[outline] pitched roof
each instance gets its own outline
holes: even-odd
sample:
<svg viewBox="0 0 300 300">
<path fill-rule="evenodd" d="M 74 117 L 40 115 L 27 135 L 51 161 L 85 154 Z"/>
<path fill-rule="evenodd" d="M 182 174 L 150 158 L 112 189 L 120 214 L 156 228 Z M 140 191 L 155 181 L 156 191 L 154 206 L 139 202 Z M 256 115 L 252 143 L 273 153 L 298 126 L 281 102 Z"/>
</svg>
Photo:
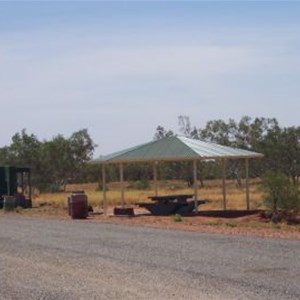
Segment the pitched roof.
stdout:
<svg viewBox="0 0 300 300">
<path fill-rule="evenodd" d="M 168 137 L 146 143 L 101 157 L 92 162 L 112 162 L 110 163 L 125 162 L 169 161 L 176 160 L 211 159 L 230 158 L 255 158 L 262 157 L 262 154 L 246 150 L 230 147 L 208 142 L 179 136 L 174 136 L 172 137 Z"/>
</svg>

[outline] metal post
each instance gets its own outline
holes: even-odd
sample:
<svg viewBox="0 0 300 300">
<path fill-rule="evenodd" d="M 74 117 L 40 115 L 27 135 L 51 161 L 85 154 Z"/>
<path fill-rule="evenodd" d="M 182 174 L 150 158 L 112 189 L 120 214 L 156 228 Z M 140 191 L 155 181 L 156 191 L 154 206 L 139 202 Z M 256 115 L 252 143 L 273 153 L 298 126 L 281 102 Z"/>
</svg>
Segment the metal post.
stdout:
<svg viewBox="0 0 300 300">
<path fill-rule="evenodd" d="M 125 199 L 124 194 L 124 178 L 123 165 L 124 164 L 120 163 L 120 175 L 121 191 L 121 207 L 124 208 L 124 202 L 125 204 L 124 197 Z"/>
<path fill-rule="evenodd" d="M 222 161 L 222 181 L 223 197 L 223 209 L 226 210 L 227 208 L 226 190 L 226 161 L 224 158 Z"/>
<path fill-rule="evenodd" d="M 197 160 L 194 160 L 193 163 L 193 173 L 194 189 L 194 194 L 195 208 L 195 212 L 198 213 L 198 189 L 197 172 Z"/>
<path fill-rule="evenodd" d="M 22 170 L 21 175 L 21 183 L 22 195 L 24 195 L 24 173 Z"/>
<path fill-rule="evenodd" d="M 246 172 L 246 200 L 247 210 L 250 210 L 250 200 L 249 183 L 249 160 L 247 157 L 245 162 L 246 162 L 245 166 Z"/>
<path fill-rule="evenodd" d="M 102 206 L 104 213 L 105 217 L 107 214 L 107 206 L 106 189 L 106 174 L 105 165 L 103 162 L 102 167 L 102 185 L 103 197 L 103 201 Z"/>
<path fill-rule="evenodd" d="M 153 165 L 153 174 L 154 184 L 155 196 L 159 195 L 158 194 L 158 190 L 157 177 L 157 162 L 155 161 Z"/>
<path fill-rule="evenodd" d="M 28 178 L 29 192 L 29 199 L 31 200 L 32 193 L 31 184 L 31 171 L 29 170 L 28 174 Z"/>
<path fill-rule="evenodd" d="M 5 172 L 6 172 L 5 177 L 6 177 L 7 189 L 7 195 L 11 195 L 11 191 L 10 186 L 11 186 L 10 181 L 11 176 L 10 173 L 10 168 L 8 167 L 6 167 Z"/>
</svg>

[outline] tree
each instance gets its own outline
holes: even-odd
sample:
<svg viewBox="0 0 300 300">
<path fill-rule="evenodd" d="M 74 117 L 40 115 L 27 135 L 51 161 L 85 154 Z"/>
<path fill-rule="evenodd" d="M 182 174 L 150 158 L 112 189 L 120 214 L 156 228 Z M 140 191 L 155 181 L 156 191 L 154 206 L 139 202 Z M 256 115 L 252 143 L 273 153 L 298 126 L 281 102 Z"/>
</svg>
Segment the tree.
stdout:
<svg viewBox="0 0 300 300">
<path fill-rule="evenodd" d="M 197 127 L 193 127 L 193 129 L 190 122 L 190 118 L 188 116 L 184 116 L 182 115 L 178 117 L 178 119 L 179 129 L 180 133 L 187 137 L 197 139 L 199 139 L 198 132 L 196 128 Z"/>
<path fill-rule="evenodd" d="M 43 163 L 47 172 L 43 177 L 58 185 L 63 184 L 64 188 L 69 181 L 76 182 L 80 178 L 82 179 L 81 173 L 84 169 L 85 164 L 92 158 L 93 152 L 96 146 L 93 142 L 86 129 L 82 129 L 72 134 L 68 140 L 61 135 L 58 135 L 50 141 L 44 142 L 43 147 Z"/>
<path fill-rule="evenodd" d="M 208 121 L 204 129 L 199 129 L 199 135 L 200 139 L 210 142 L 218 143 L 224 145 L 228 146 L 232 146 L 234 145 L 236 141 L 236 137 L 237 125 L 234 120 L 230 119 L 228 123 L 222 120 L 218 120 Z"/>
<path fill-rule="evenodd" d="M 37 137 L 33 134 L 28 134 L 24 128 L 20 133 L 16 133 L 12 138 L 12 143 L 8 146 L 0 149 L 0 162 L 3 164 L 8 164 L 20 166 L 30 166 L 33 170 L 32 175 L 32 182 L 34 186 L 41 190 L 48 190 L 50 186 L 52 190 L 59 189 L 61 184 L 65 184 L 70 180 L 84 180 L 84 176 L 87 176 L 85 168 L 87 162 L 92 158 L 93 152 L 96 146 L 93 142 L 86 129 L 80 130 L 72 134 L 70 138 L 66 138 L 59 134 L 51 140 L 47 141 L 39 141 Z"/>
<path fill-rule="evenodd" d="M 156 140 L 161 139 L 165 137 L 169 137 L 174 136 L 174 135 L 173 131 L 169 130 L 165 130 L 164 127 L 159 125 L 156 129 L 156 134 L 155 132 L 154 139 Z"/>
<path fill-rule="evenodd" d="M 37 168 L 40 162 L 40 155 L 41 143 L 38 139 L 34 134 L 27 134 L 26 129 L 22 129 L 21 133 L 16 133 L 12 138 L 12 143 L 7 149 L 9 163 L 17 165 L 25 165 L 33 166 Z"/>
<path fill-rule="evenodd" d="M 0 148 L 0 163 L 1 165 L 5 165 L 8 164 L 9 158 L 9 150 L 7 146 L 6 147 Z"/>
<path fill-rule="evenodd" d="M 300 127 L 292 127 L 288 128 L 278 128 L 269 131 L 267 135 L 264 138 L 259 144 L 259 150 L 266 155 L 263 161 L 263 169 L 268 170 L 279 171 L 292 178 L 294 184 L 296 184 L 300 173 Z"/>
<path fill-rule="evenodd" d="M 295 186 L 298 181 L 298 180 L 300 173 L 300 127 L 297 128 L 293 127 L 289 127 L 291 128 L 286 128 L 283 132 L 284 147 L 283 152 L 284 153 L 283 157 L 286 167 L 286 172 L 292 179 Z"/>
<path fill-rule="evenodd" d="M 74 162 L 72 156 L 72 151 L 71 146 L 69 141 L 61 135 L 58 135 L 50 141 L 45 141 L 43 145 L 43 161 L 44 169 L 42 173 L 41 184 L 39 187 L 41 189 L 46 189 L 49 182 L 55 185 L 58 190 L 61 184 L 65 185 L 72 177 L 74 169 Z"/>
<path fill-rule="evenodd" d="M 284 174 L 280 172 L 269 171 L 264 174 L 261 181 L 262 188 L 265 193 L 264 201 L 266 205 L 272 209 L 275 214 L 277 215 L 278 209 L 282 209 L 287 210 L 298 208 L 300 207 L 300 198 L 299 191 L 298 187 L 292 185 L 288 177 Z"/>
<path fill-rule="evenodd" d="M 74 168 L 75 171 L 79 171 L 88 161 L 92 159 L 94 150 L 97 146 L 93 141 L 88 133 L 87 129 L 82 129 L 72 134 L 69 140 L 72 157 L 73 162 L 75 163 Z"/>
<path fill-rule="evenodd" d="M 273 118 L 255 118 L 252 122 L 252 119 L 248 116 L 243 116 L 239 122 L 237 127 L 236 142 L 236 146 L 238 147 L 255 151 L 259 148 L 259 145 L 270 132 L 278 132 L 279 128 L 277 120 Z"/>
</svg>

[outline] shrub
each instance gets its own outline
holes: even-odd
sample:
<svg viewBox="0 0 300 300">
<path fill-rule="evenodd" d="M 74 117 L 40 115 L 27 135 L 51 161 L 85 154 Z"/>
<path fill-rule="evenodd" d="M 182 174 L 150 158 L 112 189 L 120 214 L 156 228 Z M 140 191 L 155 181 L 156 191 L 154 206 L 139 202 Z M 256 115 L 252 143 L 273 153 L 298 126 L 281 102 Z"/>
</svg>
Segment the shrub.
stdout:
<svg viewBox="0 0 300 300">
<path fill-rule="evenodd" d="M 182 222 L 182 216 L 180 214 L 176 214 L 172 216 L 173 221 L 176 222 Z"/>
<path fill-rule="evenodd" d="M 103 191 L 103 185 L 102 181 L 98 183 L 98 187 L 97 187 L 96 191 L 101 191 L 99 192 Z M 106 191 L 110 190 L 108 189 L 108 185 L 106 182 Z"/>
<path fill-rule="evenodd" d="M 237 223 L 233 221 L 229 221 L 231 222 L 227 222 L 224 224 L 228 227 L 233 227 L 231 228 L 237 227 Z"/>
<path fill-rule="evenodd" d="M 47 193 L 54 193 L 61 192 L 62 190 L 60 185 L 55 183 L 41 183 L 37 185 L 36 186 L 40 192 Z"/>
<path fill-rule="evenodd" d="M 298 186 L 293 185 L 285 174 L 278 172 L 268 171 L 262 178 L 262 182 L 261 184 L 262 188 L 265 193 L 264 201 L 265 205 L 271 209 L 275 214 L 280 209 L 287 210 L 296 209 L 300 207 L 300 196 Z"/>
<path fill-rule="evenodd" d="M 150 188 L 150 184 L 149 180 L 145 179 L 142 180 L 133 182 L 131 186 L 131 188 L 139 190 L 146 190 Z"/>
</svg>

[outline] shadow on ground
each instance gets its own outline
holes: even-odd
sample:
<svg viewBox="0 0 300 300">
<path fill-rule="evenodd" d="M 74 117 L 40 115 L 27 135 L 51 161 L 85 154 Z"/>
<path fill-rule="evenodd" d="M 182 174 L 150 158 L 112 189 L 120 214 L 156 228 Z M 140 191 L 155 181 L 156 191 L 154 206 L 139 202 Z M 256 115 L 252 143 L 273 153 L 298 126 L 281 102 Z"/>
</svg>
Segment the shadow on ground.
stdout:
<svg viewBox="0 0 300 300">
<path fill-rule="evenodd" d="M 219 210 L 214 210 L 210 211 L 204 211 L 198 212 L 197 216 L 201 216 L 217 218 L 238 218 L 253 215 L 257 214 L 261 212 L 261 210 L 225 210 L 227 211 Z"/>
<path fill-rule="evenodd" d="M 231 219 L 254 215 L 258 214 L 263 212 L 260 210 L 229 210 L 225 211 L 221 210 L 211 210 L 209 211 L 203 211 L 199 212 L 196 214 L 181 214 L 181 216 L 190 217 L 199 217 L 199 216 L 215 218 L 226 218 Z M 156 214 L 156 215 L 149 213 L 139 213 L 134 215 L 134 217 L 161 216 L 172 216 L 172 214 L 167 215 L 165 214 Z"/>
</svg>

